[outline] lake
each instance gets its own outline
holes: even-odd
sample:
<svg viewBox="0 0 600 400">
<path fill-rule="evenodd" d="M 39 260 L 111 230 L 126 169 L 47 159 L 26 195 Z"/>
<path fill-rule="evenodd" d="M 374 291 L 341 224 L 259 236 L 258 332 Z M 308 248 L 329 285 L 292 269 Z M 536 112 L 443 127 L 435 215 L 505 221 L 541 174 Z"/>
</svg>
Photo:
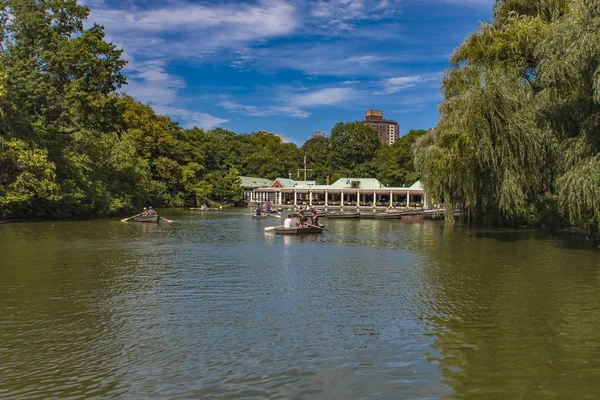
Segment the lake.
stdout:
<svg viewBox="0 0 600 400">
<path fill-rule="evenodd" d="M 260 398 L 287 399 L 591 399 L 600 398 L 600 251 L 593 241 L 553 237 L 538 231 L 449 227 L 437 222 L 406 222 L 398 220 L 322 220 L 328 227 L 322 235 L 286 236 L 265 233 L 264 228 L 282 223 L 278 219 L 252 220 L 243 209 L 199 213 L 182 209 L 158 210 L 175 222 L 158 224 L 120 223 L 118 219 L 16 223 L 0 224 L 0 399 L 90 398 L 217 399 Z"/>
</svg>

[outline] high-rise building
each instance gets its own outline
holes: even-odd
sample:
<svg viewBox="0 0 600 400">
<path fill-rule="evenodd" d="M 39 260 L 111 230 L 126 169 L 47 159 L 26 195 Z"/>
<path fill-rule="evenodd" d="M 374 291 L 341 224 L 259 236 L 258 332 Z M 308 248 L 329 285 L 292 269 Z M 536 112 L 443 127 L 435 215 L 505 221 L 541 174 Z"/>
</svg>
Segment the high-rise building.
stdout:
<svg viewBox="0 0 600 400">
<path fill-rule="evenodd" d="M 399 137 L 399 125 L 396 121 L 392 120 L 384 120 L 382 110 L 366 110 L 366 116 L 365 123 L 370 126 L 376 129 L 378 133 L 379 137 L 381 141 L 384 145 L 392 145 Z"/>
</svg>

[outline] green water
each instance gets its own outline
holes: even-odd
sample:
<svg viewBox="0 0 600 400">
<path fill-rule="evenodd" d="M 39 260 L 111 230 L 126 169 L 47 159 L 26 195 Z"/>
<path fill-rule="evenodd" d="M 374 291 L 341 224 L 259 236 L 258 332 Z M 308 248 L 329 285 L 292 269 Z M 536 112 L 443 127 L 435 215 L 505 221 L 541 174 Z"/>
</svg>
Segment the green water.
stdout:
<svg viewBox="0 0 600 400">
<path fill-rule="evenodd" d="M 450 228 L 434 222 L 403 222 L 399 220 L 325 220 L 328 229 L 320 236 L 292 237 L 264 233 L 264 227 L 280 223 L 279 219 L 253 220 L 241 210 L 199 213 L 185 210 L 163 210 L 162 215 L 175 221 L 171 224 L 119 223 L 118 219 L 60 222 L 0 224 L 0 398 L 122 398 L 185 399 L 196 398 L 401 399 L 600 399 L 600 252 L 591 241 L 554 238 L 539 232 Z"/>
</svg>

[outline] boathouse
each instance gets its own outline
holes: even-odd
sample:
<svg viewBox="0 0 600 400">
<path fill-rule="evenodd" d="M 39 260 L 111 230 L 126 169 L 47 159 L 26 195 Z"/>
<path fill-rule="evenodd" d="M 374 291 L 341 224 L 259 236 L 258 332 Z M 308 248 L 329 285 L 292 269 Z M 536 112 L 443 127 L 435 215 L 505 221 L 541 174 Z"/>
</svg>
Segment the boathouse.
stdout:
<svg viewBox="0 0 600 400">
<path fill-rule="evenodd" d="M 409 187 L 387 187 L 375 178 L 342 178 L 330 185 L 317 185 L 315 181 L 295 181 L 291 179 L 277 178 L 267 186 L 254 188 L 247 201 L 254 203 L 269 201 L 275 205 L 295 207 L 302 204 L 315 205 L 326 207 L 340 208 L 391 207 L 426 206 L 426 196 L 419 180 Z"/>
</svg>

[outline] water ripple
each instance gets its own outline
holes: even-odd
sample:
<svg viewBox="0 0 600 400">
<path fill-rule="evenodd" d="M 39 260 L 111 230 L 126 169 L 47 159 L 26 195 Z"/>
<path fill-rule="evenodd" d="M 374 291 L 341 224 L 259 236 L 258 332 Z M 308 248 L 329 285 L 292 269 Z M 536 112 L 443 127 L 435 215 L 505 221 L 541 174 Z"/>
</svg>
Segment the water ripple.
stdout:
<svg viewBox="0 0 600 400">
<path fill-rule="evenodd" d="M 264 227 L 279 224 L 279 220 L 254 221 L 238 211 L 195 213 L 183 210 L 169 210 L 173 224 L 123 224 L 110 220 L 6 225 L 2 227 L 0 282 L 0 397 L 9 399 L 32 398 L 288 398 L 422 398 L 552 398 L 589 397 L 600 392 L 596 378 L 600 373 L 598 318 L 600 311 L 599 253 L 533 232 L 447 228 L 440 224 L 393 221 L 327 221 L 327 232 L 319 236 L 293 237 L 265 234 Z"/>
</svg>

